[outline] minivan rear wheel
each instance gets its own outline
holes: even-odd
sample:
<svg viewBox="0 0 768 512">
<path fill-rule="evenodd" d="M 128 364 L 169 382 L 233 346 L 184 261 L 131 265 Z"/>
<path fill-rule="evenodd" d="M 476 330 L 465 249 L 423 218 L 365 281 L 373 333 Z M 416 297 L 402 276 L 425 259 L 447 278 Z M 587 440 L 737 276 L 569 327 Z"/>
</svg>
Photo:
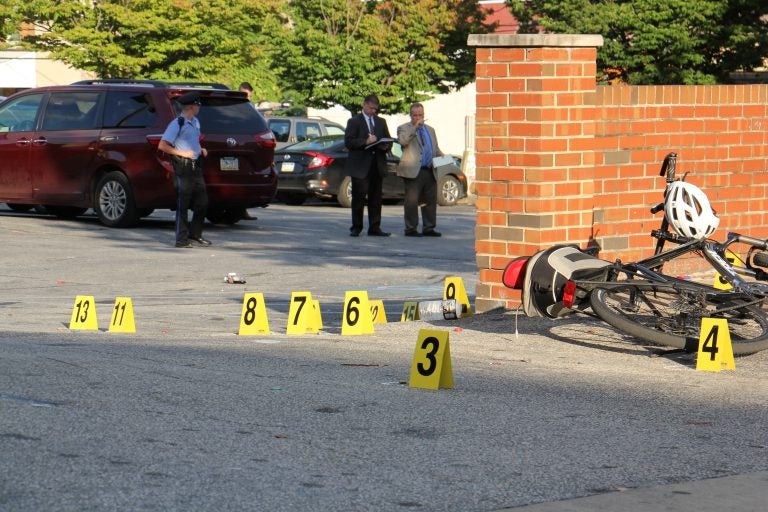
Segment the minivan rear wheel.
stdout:
<svg viewBox="0 0 768 512">
<path fill-rule="evenodd" d="M 128 227 L 136 224 L 139 218 L 138 211 L 134 203 L 133 194 L 128 180 L 124 174 L 118 171 L 113 171 L 103 176 L 97 184 L 95 193 L 94 209 L 103 225 L 110 227 Z"/>
</svg>

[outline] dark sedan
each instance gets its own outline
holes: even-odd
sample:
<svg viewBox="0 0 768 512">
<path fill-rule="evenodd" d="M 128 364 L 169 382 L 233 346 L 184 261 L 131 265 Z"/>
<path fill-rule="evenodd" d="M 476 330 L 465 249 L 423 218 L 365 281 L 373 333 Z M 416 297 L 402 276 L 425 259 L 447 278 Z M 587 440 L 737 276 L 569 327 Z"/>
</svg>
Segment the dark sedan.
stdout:
<svg viewBox="0 0 768 512">
<path fill-rule="evenodd" d="M 285 147 L 275 152 L 275 166 L 278 173 L 278 198 L 288 204 L 300 205 L 307 199 L 313 197 L 337 200 L 343 207 L 351 207 L 351 179 L 343 172 L 348 153 L 344 145 L 343 135 L 331 135 L 315 138 Z M 467 194 L 467 181 L 457 162 L 458 161 L 437 168 L 438 178 L 438 204 L 445 206 L 453 205 Z M 388 155 L 388 173 L 383 182 L 383 200 L 402 200 L 404 196 L 403 180 L 396 175 L 396 168 L 403 150 L 396 142 Z"/>
</svg>

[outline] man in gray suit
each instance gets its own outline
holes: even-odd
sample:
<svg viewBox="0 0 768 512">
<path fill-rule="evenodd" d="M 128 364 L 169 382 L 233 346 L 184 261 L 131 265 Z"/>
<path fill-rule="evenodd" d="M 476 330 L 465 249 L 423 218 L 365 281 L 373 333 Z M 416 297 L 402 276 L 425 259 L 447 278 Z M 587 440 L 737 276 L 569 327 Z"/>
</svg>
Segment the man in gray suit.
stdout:
<svg viewBox="0 0 768 512">
<path fill-rule="evenodd" d="M 442 234 L 435 230 L 436 224 L 437 198 L 437 183 L 433 168 L 432 158 L 443 155 L 438 145 L 436 134 L 433 128 L 424 123 L 424 109 L 421 103 L 413 103 L 410 108 L 410 115 L 411 121 L 398 127 L 397 132 L 399 142 L 403 148 L 403 153 L 397 168 L 397 174 L 404 179 L 405 196 L 404 205 L 405 236 L 419 237 L 424 236 L 438 237 Z M 422 219 L 422 233 L 418 231 L 420 204 Z"/>
</svg>

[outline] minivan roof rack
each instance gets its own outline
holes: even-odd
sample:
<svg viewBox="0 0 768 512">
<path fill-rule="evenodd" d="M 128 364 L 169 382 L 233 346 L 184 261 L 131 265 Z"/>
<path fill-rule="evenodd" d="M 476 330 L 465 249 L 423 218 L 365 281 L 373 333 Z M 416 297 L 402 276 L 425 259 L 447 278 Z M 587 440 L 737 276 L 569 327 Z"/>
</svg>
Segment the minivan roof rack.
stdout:
<svg viewBox="0 0 768 512">
<path fill-rule="evenodd" d="M 229 87 L 221 83 L 207 82 L 175 81 L 167 81 L 144 79 L 109 78 L 111 79 L 96 79 L 84 80 L 73 83 L 72 85 L 89 85 L 108 84 L 149 85 L 160 88 L 179 87 L 190 87 L 229 90 Z"/>
</svg>

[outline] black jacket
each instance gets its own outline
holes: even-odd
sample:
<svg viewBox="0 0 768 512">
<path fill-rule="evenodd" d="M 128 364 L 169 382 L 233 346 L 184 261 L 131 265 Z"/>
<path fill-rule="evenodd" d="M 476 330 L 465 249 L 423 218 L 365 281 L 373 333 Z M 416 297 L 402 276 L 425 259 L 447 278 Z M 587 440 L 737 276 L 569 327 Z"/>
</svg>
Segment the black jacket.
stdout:
<svg viewBox="0 0 768 512">
<path fill-rule="evenodd" d="M 368 150 L 364 149 L 369 132 L 364 115 L 360 113 L 349 119 L 345 131 L 345 145 L 349 150 L 349 156 L 346 163 L 345 170 L 348 175 L 357 178 L 365 178 L 368 174 L 374 163 L 381 177 L 387 175 L 386 154 L 392 144 L 382 144 Z M 382 118 L 374 116 L 374 134 L 379 138 L 391 138 L 386 121 Z"/>
</svg>

